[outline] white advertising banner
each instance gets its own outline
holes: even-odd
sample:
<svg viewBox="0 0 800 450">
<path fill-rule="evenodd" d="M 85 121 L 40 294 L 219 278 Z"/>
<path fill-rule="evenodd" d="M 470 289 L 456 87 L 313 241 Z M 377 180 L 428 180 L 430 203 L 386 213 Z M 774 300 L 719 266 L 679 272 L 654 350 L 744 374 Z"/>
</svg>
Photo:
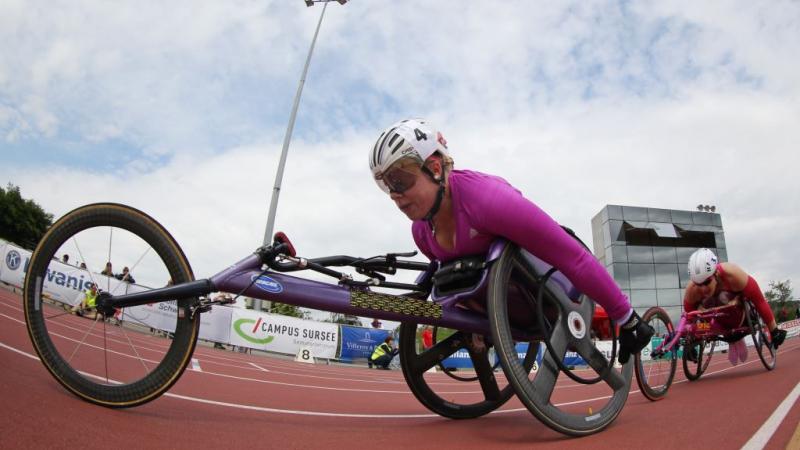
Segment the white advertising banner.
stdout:
<svg viewBox="0 0 800 450">
<path fill-rule="evenodd" d="M 279 315 L 260 313 L 250 310 L 232 309 L 232 316 L 230 336 L 230 344 L 294 355 L 302 348 L 309 348 L 315 358 L 335 358 L 339 336 L 339 328 L 337 324 L 317 322 Z"/>
<path fill-rule="evenodd" d="M 5 259 L 7 242 L 3 240 L 0 240 L 0 257 L 1 255 L 4 261 Z M 3 279 L 3 272 L 6 267 L 6 264 L 2 263 L 0 263 L 0 281 L 4 280 Z"/>
<path fill-rule="evenodd" d="M 224 343 L 228 343 L 230 339 L 231 329 L 232 312 L 234 308 L 223 306 L 213 306 L 211 310 L 201 314 L 201 323 L 199 333 L 199 338 L 210 341 Z"/>
<path fill-rule="evenodd" d="M 27 267 L 30 257 L 30 252 L 9 243 L 4 243 L 2 257 L 3 257 L 2 270 L 0 270 L 0 280 L 8 284 L 18 287 L 22 287 L 24 279 L 24 272 Z"/>
<path fill-rule="evenodd" d="M 177 313 L 176 301 L 163 302 L 136 306 L 125 309 L 122 320 L 129 321 L 164 331 L 174 332 Z M 201 322 L 198 338 L 216 342 L 227 343 L 229 339 L 231 326 L 231 308 L 220 306 L 215 306 L 209 311 L 201 314 Z M 147 289 L 137 285 L 131 285 L 128 292 L 137 292 Z"/>
<path fill-rule="evenodd" d="M 124 292 L 128 285 L 112 278 L 97 274 L 91 274 L 86 270 L 54 260 L 49 266 L 43 281 L 43 290 L 45 294 L 54 300 L 71 305 L 78 304 L 83 298 L 84 293 L 95 281 L 100 289 L 116 293 Z M 3 270 L 0 274 L 0 280 L 12 285 L 19 287 L 23 286 L 26 272 L 29 264 L 31 252 L 11 244 L 6 244 L 3 250 Z"/>
</svg>

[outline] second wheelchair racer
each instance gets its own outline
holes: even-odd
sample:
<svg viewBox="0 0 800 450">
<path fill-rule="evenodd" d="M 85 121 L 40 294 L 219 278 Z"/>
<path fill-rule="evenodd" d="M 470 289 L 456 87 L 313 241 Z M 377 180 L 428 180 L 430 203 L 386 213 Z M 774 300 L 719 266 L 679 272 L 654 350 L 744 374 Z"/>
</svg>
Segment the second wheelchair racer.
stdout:
<svg viewBox="0 0 800 450">
<path fill-rule="evenodd" d="M 770 332 L 772 348 L 776 349 L 783 343 L 786 337 L 786 331 L 778 328 L 773 314 L 758 284 L 755 279 L 735 264 L 729 263 L 719 263 L 716 255 L 709 249 L 703 248 L 694 252 L 690 257 L 688 269 L 691 282 L 686 287 L 684 295 L 684 308 L 686 312 L 694 311 L 706 304 L 720 305 L 742 296 L 750 301 L 766 324 Z M 731 350 L 739 352 L 741 361 L 746 360 L 746 348 L 742 339 L 731 346 Z M 696 356 L 693 352 L 689 358 L 696 360 Z M 731 362 L 736 364 L 733 358 Z"/>
<path fill-rule="evenodd" d="M 416 245 L 429 259 L 446 262 L 468 255 L 485 254 L 496 237 L 501 237 L 513 242 L 559 270 L 581 291 L 602 306 L 614 322 L 621 325 L 619 361 L 624 364 L 630 357 L 649 344 L 654 329 L 641 320 L 632 308 L 628 299 L 596 258 L 566 232 L 548 215 L 502 178 L 474 171 L 455 170 L 443 136 L 422 119 L 409 119 L 395 123 L 381 134 L 369 155 L 369 164 L 375 181 L 412 222 L 412 232 Z"/>
</svg>

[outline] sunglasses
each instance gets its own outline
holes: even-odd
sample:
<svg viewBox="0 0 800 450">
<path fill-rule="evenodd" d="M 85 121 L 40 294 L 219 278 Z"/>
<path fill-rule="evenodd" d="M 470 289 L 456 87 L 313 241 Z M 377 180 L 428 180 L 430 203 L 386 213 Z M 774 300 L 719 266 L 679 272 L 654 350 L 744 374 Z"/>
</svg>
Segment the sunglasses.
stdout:
<svg viewBox="0 0 800 450">
<path fill-rule="evenodd" d="M 405 168 L 406 166 L 399 166 L 397 167 L 391 168 L 383 174 L 375 178 L 380 182 L 382 189 L 388 193 L 392 192 L 401 194 L 410 189 L 414 186 L 417 180 L 419 173 Z"/>
<path fill-rule="evenodd" d="M 712 281 L 714 277 L 712 276 L 711 276 L 701 283 L 698 283 L 694 282 L 695 285 L 700 286 L 708 286 Z"/>
</svg>

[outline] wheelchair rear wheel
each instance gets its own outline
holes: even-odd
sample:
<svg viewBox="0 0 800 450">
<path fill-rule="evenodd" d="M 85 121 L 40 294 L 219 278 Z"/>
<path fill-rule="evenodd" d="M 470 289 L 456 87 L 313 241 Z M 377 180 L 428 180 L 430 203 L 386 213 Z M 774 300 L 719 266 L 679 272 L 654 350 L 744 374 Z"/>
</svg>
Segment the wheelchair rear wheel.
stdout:
<svg viewBox="0 0 800 450">
<path fill-rule="evenodd" d="M 637 383 L 643 395 L 651 401 L 657 401 L 664 398 L 673 381 L 677 366 L 677 355 L 675 349 L 657 356 L 651 355 L 648 360 L 644 360 L 642 352 L 635 355 L 635 367 Z M 666 311 L 657 307 L 650 307 L 642 317 L 642 320 L 654 328 L 655 332 L 650 347 L 650 352 L 663 342 L 669 342 L 675 335 L 672 323 Z"/>
<path fill-rule="evenodd" d="M 709 350 L 706 354 L 706 347 L 710 344 L 703 339 L 698 341 L 689 341 L 684 345 L 682 358 L 684 374 L 691 381 L 695 381 L 700 378 L 707 368 L 710 362 L 714 349 L 716 345 L 716 341 L 711 341 Z M 690 352 L 694 352 L 696 356 L 696 361 L 692 361 Z"/>
<path fill-rule="evenodd" d="M 536 310 L 536 295 L 541 279 L 528 256 L 515 245 L 509 243 L 491 269 L 487 304 L 493 339 L 505 373 L 523 404 L 540 420 L 549 427 L 561 433 L 576 436 L 588 435 L 602 430 L 615 420 L 623 408 L 629 393 L 633 367 L 632 359 L 618 370 L 595 345 L 591 339 L 589 327 L 594 313 L 594 302 L 584 296 L 578 304 L 568 298 L 555 282 L 547 282 L 544 299 L 551 330 L 547 338 L 554 353 L 547 351 L 539 368 L 531 377 L 517 358 L 508 306 L 509 294 L 523 296 L 534 315 Z M 557 385 L 561 370 L 555 359 L 563 360 L 569 348 L 573 350 L 589 364 L 588 372 L 598 377 L 604 393 L 591 399 L 575 401 L 566 397 L 567 393 Z"/>
<path fill-rule="evenodd" d="M 767 335 L 767 328 L 765 322 L 758 312 L 749 302 L 745 302 L 746 315 L 748 326 L 750 329 L 750 333 L 754 346 L 759 357 L 766 370 L 773 370 L 776 365 L 777 354 L 771 343 L 771 339 Z"/>
<path fill-rule="evenodd" d="M 458 331 L 437 342 L 430 348 L 417 352 L 417 323 L 405 322 L 401 324 L 399 341 L 400 361 L 404 377 L 409 388 L 418 400 L 428 409 L 439 415 L 453 419 L 468 419 L 480 417 L 497 409 L 509 400 L 514 394 L 514 388 L 508 384 L 496 379 L 489 351 L 490 344 L 482 336 L 476 337 L 469 333 Z M 451 382 L 448 378 L 430 370 L 440 365 L 442 361 L 458 351 L 466 351 L 469 355 L 475 371 L 475 377 L 461 377 L 455 379 L 460 383 Z M 535 363 L 537 345 L 533 345 L 519 364 L 529 372 Z"/>
</svg>

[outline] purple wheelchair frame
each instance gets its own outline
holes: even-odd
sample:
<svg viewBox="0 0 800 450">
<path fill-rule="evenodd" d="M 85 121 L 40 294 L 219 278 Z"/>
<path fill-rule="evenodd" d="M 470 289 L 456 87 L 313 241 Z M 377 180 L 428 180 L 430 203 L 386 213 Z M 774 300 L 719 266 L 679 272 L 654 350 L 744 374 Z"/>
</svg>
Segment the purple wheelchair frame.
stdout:
<svg viewBox="0 0 800 450">
<path fill-rule="evenodd" d="M 380 261 L 389 261 L 390 270 L 382 272 L 393 274 L 397 268 L 422 272 L 413 284 L 386 282 L 375 270 L 357 271 L 374 275 L 366 281 L 355 281 L 348 275 L 331 270 L 329 266 L 349 266 L 369 260 L 344 256 L 325 257 L 308 260 L 287 255 L 291 244 L 284 245 L 277 241 L 271 246 L 262 248 L 212 277 L 143 292 L 114 296 L 106 301 L 113 307 L 120 308 L 179 298 L 203 297 L 213 292 L 221 291 L 313 309 L 402 322 L 413 322 L 486 335 L 491 335 L 490 323 L 484 314 L 466 308 L 462 305 L 470 299 L 483 300 L 486 294 L 491 263 L 498 259 L 507 242 L 501 238 L 493 243 L 485 256 L 485 267 L 481 270 L 479 281 L 470 288 L 448 295 L 432 295 L 432 302 L 424 300 L 431 292 L 433 274 L 442 265 L 437 261 L 426 263 L 396 259 L 390 253 Z M 547 288 L 558 290 L 577 303 L 581 295 L 568 279 L 559 272 L 554 272 L 547 281 Z M 337 285 L 293 276 L 283 272 L 291 272 L 309 269 L 339 278 Z M 546 273 L 552 267 L 528 252 L 521 252 L 538 274 Z M 540 333 L 527 329 L 511 328 L 515 339 L 528 341 L 541 338 Z M 372 286 L 395 289 L 406 289 L 414 292 L 404 295 L 392 295 L 371 291 Z M 509 296 L 509 305 L 526 301 L 518 296 Z M 215 302 L 197 305 L 200 312 Z M 261 268 L 266 264 L 268 269 Z"/>
</svg>

